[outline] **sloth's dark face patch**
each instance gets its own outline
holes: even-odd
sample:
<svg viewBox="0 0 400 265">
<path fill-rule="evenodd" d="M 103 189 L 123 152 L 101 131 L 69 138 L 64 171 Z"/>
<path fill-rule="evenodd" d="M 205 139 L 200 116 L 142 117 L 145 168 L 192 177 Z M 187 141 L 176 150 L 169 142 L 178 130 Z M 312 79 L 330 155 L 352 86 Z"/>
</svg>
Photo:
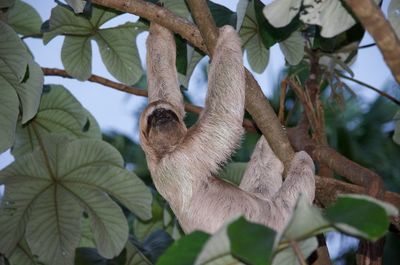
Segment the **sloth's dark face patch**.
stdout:
<svg viewBox="0 0 400 265">
<path fill-rule="evenodd" d="M 179 120 L 177 116 L 174 111 L 168 109 L 162 108 L 158 108 L 153 111 L 151 115 L 148 116 L 147 121 L 147 133 L 148 133 L 150 129 L 158 129 L 170 127 L 170 126 L 176 124 L 174 125 L 179 124 Z"/>
</svg>

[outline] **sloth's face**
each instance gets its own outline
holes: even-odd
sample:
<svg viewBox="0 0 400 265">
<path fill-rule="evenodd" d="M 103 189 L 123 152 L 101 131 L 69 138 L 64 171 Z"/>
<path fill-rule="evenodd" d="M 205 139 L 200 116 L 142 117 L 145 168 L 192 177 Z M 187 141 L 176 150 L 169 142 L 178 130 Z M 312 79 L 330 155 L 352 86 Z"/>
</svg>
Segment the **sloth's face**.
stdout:
<svg viewBox="0 0 400 265">
<path fill-rule="evenodd" d="M 182 140 L 186 132 L 185 128 L 182 124 L 175 112 L 173 110 L 160 107 L 153 110 L 151 114 L 147 116 L 146 127 L 146 133 L 147 137 L 150 141 L 149 144 L 156 150 L 158 150 L 161 157 L 167 153 L 172 152 L 175 148 Z"/>
</svg>

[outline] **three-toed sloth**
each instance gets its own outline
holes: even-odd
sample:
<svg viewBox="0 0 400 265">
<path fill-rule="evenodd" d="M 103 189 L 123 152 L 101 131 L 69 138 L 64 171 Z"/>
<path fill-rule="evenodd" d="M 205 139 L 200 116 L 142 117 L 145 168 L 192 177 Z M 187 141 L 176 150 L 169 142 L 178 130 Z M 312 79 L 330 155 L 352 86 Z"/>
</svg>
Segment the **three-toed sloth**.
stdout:
<svg viewBox="0 0 400 265">
<path fill-rule="evenodd" d="M 209 71 L 208 92 L 204 109 L 195 125 L 187 130 L 183 120 L 185 115 L 182 95 L 180 91 L 175 63 L 176 57 L 176 49 L 173 35 L 170 31 L 155 23 L 151 23 L 147 46 L 148 96 L 149 104 L 143 112 L 140 119 L 140 130 L 141 144 L 146 154 L 147 161 L 155 186 L 162 196 L 167 200 L 185 232 L 200 230 L 213 233 L 233 216 L 244 215 L 248 220 L 281 230 L 290 216 L 300 192 L 304 194 L 309 202 L 313 201 L 315 192 L 314 165 L 310 157 L 304 152 L 296 153 L 289 169 L 286 180 L 282 183 L 283 165 L 270 148 L 265 138 L 261 137 L 256 146 L 239 187 L 215 177 L 219 169 L 227 160 L 238 146 L 243 133 L 242 123 L 244 112 L 245 90 L 245 78 L 240 40 L 233 28 L 229 26 L 221 28 Z"/>
</svg>

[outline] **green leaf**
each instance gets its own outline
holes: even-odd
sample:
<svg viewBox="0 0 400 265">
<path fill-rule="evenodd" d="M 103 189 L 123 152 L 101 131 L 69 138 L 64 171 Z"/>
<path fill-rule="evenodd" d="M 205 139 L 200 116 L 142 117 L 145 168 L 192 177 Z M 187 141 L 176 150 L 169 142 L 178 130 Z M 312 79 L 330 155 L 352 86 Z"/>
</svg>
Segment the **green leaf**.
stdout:
<svg viewBox="0 0 400 265">
<path fill-rule="evenodd" d="M 85 210 L 89 216 L 91 231 L 93 231 L 93 236 L 99 253 L 104 257 L 111 258 L 119 254 L 122 249 L 123 249 L 128 238 L 128 225 L 124 215 L 120 207 L 103 192 L 95 190 L 82 189 L 79 183 L 73 184 L 68 183 L 67 186 L 74 195 L 80 201 L 84 202 Z"/>
<path fill-rule="evenodd" d="M 183 75 L 179 73 L 178 72 L 179 76 L 180 82 L 183 86 L 187 88 L 189 84 L 189 82 L 195 68 L 204 56 L 193 48 L 190 44 L 186 46 L 187 51 L 187 55 L 186 56 L 187 60 L 186 75 Z"/>
<path fill-rule="evenodd" d="M 30 56 L 27 52 L 25 47 L 13 29 L 2 21 L 0 21 L 0 34 L 2 37 L 0 40 L 0 77 L 6 78 L 8 80 L 12 78 L 14 82 L 21 82 L 24 77 L 26 72 L 26 68 L 30 60 Z"/>
<path fill-rule="evenodd" d="M 293 249 L 290 245 L 289 247 L 284 249 L 284 250 L 278 252 L 275 256 L 273 260 L 272 265 L 298 265 L 300 264 L 297 256 L 293 250 Z M 298 246 L 303 256 L 303 257 L 308 258 L 312 253 L 312 252 L 318 248 L 318 242 L 316 238 L 312 237 L 300 242 L 295 242 Z"/>
<path fill-rule="evenodd" d="M 0 252 L 10 255 L 26 230 L 26 237 L 31 250 L 42 261 L 49 264 L 72 264 L 76 247 L 78 247 L 81 233 L 80 224 L 83 210 L 87 211 L 91 224 L 92 232 L 98 248 L 102 255 L 114 256 L 119 254 L 127 239 L 128 231 L 125 218 L 117 204 L 110 200 L 105 193 L 116 199 L 141 218 L 150 218 L 151 194 L 145 185 L 133 174 L 122 168 L 123 162 L 119 153 L 110 145 L 102 141 L 91 139 L 70 140 L 60 136 L 52 135 L 41 139 L 41 148 L 16 160 L 9 166 L 0 172 L 0 183 L 5 185 L 5 193 L 0 208 Z"/>
<path fill-rule="evenodd" d="M 355 25 L 356 21 L 343 5 L 342 2 L 337 0 L 333 1 L 325 1 L 303 0 L 303 9 L 300 13 L 300 20 L 308 24 L 321 26 L 321 36 L 328 38 L 333 37 L 349 29 Z M 376 4 L 380 4 L 380 0 L 374 0 Z"/>
<path fill-rule="evenodd" d="M 388 216 L 387 209 L 383 207 L 373 199 L 366 196 L 351 196 L 348 195 L 344 196 L 340 196 L 337 200 L 335 204 L 326 209 L 326 218 L 336 227 L 343 232 L 370 240 L 376 240 L 384 235 L 390 223 Z"/>
<path fill-rule="evenodd" d="M 12 86 L 7 82 L 2 75 L 6 69 L 6 65 L 5 65 L 0 61 L 0 116 L 0 153 L 1 153 L 10 148 L 14 141 L 15 135 L 15 130 L 17 122 L 19 111 L 18 109 L 19 101 L 16 93 Z"/>
<path fill-rule="evenodd" d="M 238 32 L 241 27 L 246 13 L 247 7 L 249 4 L 249 0 L 239 0 L 237 4 L 236 10 L 237 14 L 237 18 L 236 29 Z"/>
<path fill-rule="evenodd" d="M 145 221 L 137 219 L 134 220 L 133 224 L 133 228 L 134 234 L 137 239 L 141 241 L 157 230 L 162 229 L 164 228 L 163 219 L 163 209 L 160 205 L 157 200 L 153 200 L 152 207 L 152 219 Z"/>
<path fill-rule="evenodd" d="M 66 1 L 73 9 L 75 13 L 82 13 L 84 10 L 85 6 L 87 2 L 82 0 L 66 0 Z"/>
<path fill-rule="evenodd" d="M 87 80 L 90 76 L 92 71 L 91 61 L 92 63 L 92 57 L 91 36 L 80 37 L 76 36 L 66 36 L 63 44 L 61 52 L 61 56 L 62 62 L 67 73 L 81 81 Z"/>
<path fill-rule="evenodd" d="M 11 257 L 10 258 L 10 263 L 14 265 L 21 265 L 19 264 L 28 265 L 37 265 L 39 264 L 37 258 L 32 254 L 26 241 L 22 240 L 17 246 L 15 250 L 13 252 Z"/>
<path fill-rule="evenodd" d="M 43 39 L 45 44 L 58 35 L 65 35 L 66 37 L 63 45 L 62 54 L 62 61 L 68 73 L 79 80 L 85 80 L 91 75 L 91 39 L 95 38 L 99 46 L 102 59 L 109 72 L 120 81 L 131 85 L 137 82 L 142 75 L 142 69 L 140 60 L 136 45 L 136 37 L 145 27 L 143 23 L 127 23 L 113 28 L 99 29 L 103 24 L 121 13 L 104 7 L 93 6 L 90 20 L 81 15 L 74 14 L 72 10 L 64 6 L 59 5 L 52 9 L 52 14 L 49 23 L 49 30 L 44 33 Z"/>
<path fill-rule="evenodd" d="M 309 204 L 303 194 L 301 194 L 298 200 L 291 218 L 283 233 L 282 240 L 300 240 L 326 231 L 330 226 L 329 222 L 323 217 L 319 209 Z"/>
<path fill-rule="evenodd" d="M 0 3 L 0 8 L 8 8 L 14 5 L 15 4 L 15 0 L 1 0 Z"/>
<path fill-rule="evenodd" d="M 272 257 L 276 233 L 275 231 L 265 226 L 248 222 L 242 217 L 237 220 L 228 226 L 228 234 L 230 241 L 232 254 L 240 260 L 245 262 L 247 264 L 261 265 L 270 264 Z"/>
<path fill-rule="evenodd" d="M 80 237 L 80 219 L 82 214 L 82 210 L 78 202 L 70 192 L 61 185 L 54 184 L 39 191 L 36 198 L 32 203 L 32 210 L 30 211 L 29 218 L 26 229 L 26 239 L 33 253 L 39 256 L 39 260 L 47 264 L 73 264 L 75 249 L 78 245 Z M 46 182 L 41 179 L 40 182 Z"/>
<path fill-rule="evenodd" d="M 264 15 L 268 20 L 274 27 L 279 28 L 287 26 L 299 12 L 302 0 L 284 0 L 282 1 L 273 1 L 265 6 L 263 10 Z"/>
<path fill-rule="evenodd" d="M 152 264 L 137 246 L 128 241 L 126 247 L 126 263 L 123 265 L 150 265 Z"/>
<path fill-rule="evenodd" d="M 45 45 L 52 40 L 55 36 L 62 35 L 85 36 L 92 35 L 93 26 L 89 20 L 82 16 L 74 14 L 71 10 L 61 5 L 57 5 L 57 6 L 53 8 L 51 12 L 51 16 L 49 22 L 49 27 L 48 31 L 44 32 L 43 37 L 43 41 Z"/>
<path fill-rule="evenodd" d="M 39 65 L 33 61 L 29 61 L 29 78 L 24 82 L 19 85 L 16 85 L 15 88 L 19 98 L 21 106 L 22 112 L 22 116 L 21 121 L 23 124 L 27 122 L 33 118 L 36 114 L 38 110 L 41 96 L 43 88 L 44 78 L 43 73 Z"/>
<path fill-rule="evenodd" d="M 397 36 L 400 37 L 400 17 L 398 13 L 400 9 L 400 0 L 391 0 L 390 4 L 389 4 L 387 12 L 388 16 L 388 19 L 391 25 L 395 31 Z"/>
<path fill-rule="evenodd" d="M 0 8 L 7 8 L 12 6 L 13 4 L 14 6 L 15 0 L 1 0 L 0 3 Z"/>
<path fill-rule="evenodd" d="M 157 265 L 179 265 L 194 264 L 197 256 L 203 247 L 204 243 L 208 240 L 210 236 L 202 231 L 197 231 L 183 237 L 179 240 L 173 243 L 173 244 L 159 259 Z"/>
<path fill-rule="evenodd" d="M 139 80 L 143 73 L 137 47 L 135 46 L 136 32 L 132 32 L 131 30 L 122 28 L 118 30 L 118 28 L 111 29 L 105 29 L 99 30 L 95 37 L 100 49 L 100 53 L 103 61 L 108 71 L 115 77 L 122 82 L 128 84 L 134 84 Z"/>
<path fill-rule="evenodd" d="M 42 20 L 38 12 L 30 5 L 20 0 L 17 0 L 12 8 L 9 9 L 8 14 L 8 24 L 13 27 L 16 32 L 23 35 L 29 35 L 40 34 L 40 30 L 42 22 Z"/>
<path fill-rule="evenodd" d="M 58 85 L 52 85 L 47 87 L 41 101 L 37 115 L 29 123 L 24 126 L 18 125 L 16 133 L 16 140 L 12 149 L 12 154 L 17 157 L 33 151 L 38 146 L 38 136 L 45 137 L 50 133 L 62 133 L 73 138 L 90 138 L 101 139 L 101 132 L 96 121 L 90 113 L 73 97 L 71 93 L 62 86 Z"/>
<path fill-rule="evenodd" d="M 262 40 L 260 33 L 259 25 L 258 25 L 254 7 L 254 0 L 248 6 L 244 20 L 242 26 L 240 30 L 240 37 L 242 38 L 243 48 L 247 53 L 247 57 L 252 70 L 258 73 L 262 73 L 265 69 L 268 63 L 269 56 L 269 52 Z"/>
<path fill-rule="evenodd" d="M 304 56 L 304 52 L 305 40 L 299 31 L 294 31 L 290 36 L 290 37 L 283 41 L 279 43 L 280 48 L 285 57 L 286 61 L 291 65 L 296 65 L 300 63 Z"/>
<path fill-rule="evenodd" d="M 257 22 L 258 26 L 258 33 L 266 48 L 270 47 L 276 43 L 276 41 L 269 31 L 269 25 L 262 12 L 265 6 L 260 0 L 254 0 L 254 8 L 255 18 Z"/>
<path fill-rule="evenodd" d="M 235 12 L 233 12 L 225 6 L 217 4 L 211 1 L 207 1 L 208 6 L 212 15 L 214 20 L 217 27 L 221 27 L 225 25 L 230 25 L 235 28 L 237 21 L 237 17 Z"/>
<path fill-rule="evenodd" d="M 37 64 L 32 61 L 25 47 L 12 28 L 0 21 L 0 34 L 2 37 L 0 40 L 0 128 L 0 153 L 4 151 L 10 147 L 14 141 L 15 130 L 18 116 L 21 109 L 22 111 L 22 122 L 25 123 L 35 115 L 39 104 L 40 96 L 42 89 L 43 79 L 43 75 Z M 23 80 L 28 68 L 29 74 L 28 80 Z"/>
<path fill-rule="evenodd" d="M 227 227 L 230 222 L 226 222 L 228 223 L 222 227 L 213 235 L 206 242 L 196 260 L 195 265 L 204 264 L 244 264 L 232 256 L 230 247 L 230 243 L 229 238 L 227 232 Z"/>
<path fill-rule="evenodd" d="M 220 174 L 219 177 L 229 181 L 230 182 L 239 185 L 241 181 L 247 166 L 247 162 L 232 162 L 223 168 L 223 170 Z"/>
</svg>

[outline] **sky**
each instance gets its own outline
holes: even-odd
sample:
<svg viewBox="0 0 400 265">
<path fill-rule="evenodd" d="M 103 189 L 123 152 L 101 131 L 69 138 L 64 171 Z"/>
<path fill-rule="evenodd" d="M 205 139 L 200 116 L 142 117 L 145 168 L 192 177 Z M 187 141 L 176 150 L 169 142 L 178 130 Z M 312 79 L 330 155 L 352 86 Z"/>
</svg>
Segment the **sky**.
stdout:
<svg viewBox="0 0 400 265">
<path fill-rule="evenodd" d="M 132 115 L 147 102 L 146 98 L 130 95 L 95 83 L 45 76 L 45 84 L 62 84 L 94 115 L 103 131 L 118 131 L 138 140 L 137 129 L 137 121 Z M 381 88 L 394 80 L 377 47 L 359 50 L 357 61 L 351 67 L 357 79 L 361 80 L 377 88 Z M 63 69 L 60 55 L 63 37 L 57 37 L 45 46 L 40 39 L 25 39 L 34 55 L 37 62 L 43 67 L 58 68 Z M 271 95 L 271 87 L 277 84 L 276 80 L 284 64 L 284 58 L 278 46 L 271 47 L 269 63 L 267 69 L 263 74 L 253 74 L 266 95 Z M 202 67 L 197 67 L 189 84 L 188 94 L 192 96 L 193 102 L 202 107 L 206 93 L 206 86 L 199 78 Z M 43 21 L 49 19 L 51 10 L 56 5 L 53 0 L 24 0 L 37 10 L 41 16 Z M 117 81 L 107 71 L 100 58 L 97 45 L 93 43 L 92 47 L 93 51 L 92 73 Z M 125 14 L 106 23 L 103 27 L 115 26 L 128 21 L 137 21 L 137 16 Z M 375 94 L 364 88 L 350 83 L 358 95 L 368 100 L 375 98 Z M 142 62 L 145 55 L 145 43 L 148 33 L 141 33 L 137 41 Z M 11 163 L 13 159 L 9 152 L 0 154 L 0 169 Z M 237 1 L 227 1 L 219 0 L 214 2 L 224 5 L 232 10 L 236 9 Z M 373 39 L 366 33 L 361 45 L 373 43 Z M 331 235 L 330 244 L 339 244 L 344 243 Z M 386 12 L 389 0 L 384 0 L 382 9 Z M 350 238 L 347 244 L 354 245 L 356 241 Z M 246 59 L 244 64 L 250 69 Z M 266 4 L 271 1 L 262 1 Z M 3 190 L 0 186 L 0 195 Z M 208 60 L 204 59 L 203 64 Z"/>
</svg>

